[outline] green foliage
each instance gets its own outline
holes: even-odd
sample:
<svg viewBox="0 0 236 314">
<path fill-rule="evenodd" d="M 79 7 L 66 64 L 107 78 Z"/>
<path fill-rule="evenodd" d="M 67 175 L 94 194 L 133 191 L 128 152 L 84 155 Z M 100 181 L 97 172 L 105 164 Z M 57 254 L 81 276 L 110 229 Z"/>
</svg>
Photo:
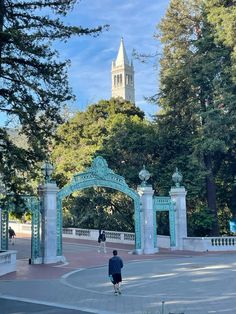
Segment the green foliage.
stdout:
<svg viewBox="0 0 236 314">
<path fill-rule="evenodd" d="M 206 5 L 208 12 L 208 20 L 214 27 L 216 35 L 216 39 L 222 42 L 227 46 L 235 47 L 236 41 L 236 6 L 234 0 L 207 0 Z"/>
<path fill-rule="evenodd" d="M 134 220 L 133 222 L 134 207 L 130 199 L 122 194 L 112 190 L 96 187 L 98 188 L 83 190 L 67 198 L 63 203 L 63 209 L 64 213 L 63 218 L 63 225 L 66 227 L 72 227 L 89 228 L 113 230 L 118 230 L 134 231 Z"/>
<path fill-rule="evenodd" d="M 152 165 L 155 155 L 157 145 L 156 138 L 156 134 L 152 124 L 144 119 L 144 113 L 134 105 L 120 98 L 121 99 L 102 100 L 98 104 L 90 105 L 85 112 L 80 112 L 73 118 L 58 128 L 58 136 L 61 140 L 55 143 L 52 154 L 52 157 L 56 166 L 56 172 L 55 177 L 61 186 L 68 182 L 74 173 L 80 172 L 90 165 L 95 156 L 100 155 L 106 159 L 110 168 L 118 174 L 124 177 L 128 185 L 135 189 L 140 182 L 138 174 L 144 164 L 148 165 L 148 169 Z M 65 223 L 68 224 L 72 223 L 79 227 L 102 228 L 114 230 L 134 231 L 134 225 L 133 217 L 134 211 L 134 205 L 132 201 L 124 195 L 116 192 L 112 190 L 99 188 L 98 190 L 88 189 L 81 191 L 78 196 L 74 196 L 65 201 L 63 205 L 67 214 Z"/>
<path fill-rule="evenodd" d="M 16 120 L 19 126 L 19 131 L 26 139 L 27 145 L 21 146 L 14 143 L 6 128 L 0 128 L 0 172 L 7 190 L 19 193 L 23 182 L 27 181 L 25 174 L 33 172 L 38 161 L 42 161 L 47 154 L 48 146 L 55 129 L 62 121 L 60 111 L 66 103 L 74 97 L 68 84 L 67 69 L 70 61 L 59 61 L 58 52 L 52 48 L 52 43 L 57 40 L 66 42 L 72 35 L 96 35 L 101 32 L 102 26 L 93 29 L 83 28 L 79 26 L 68 26 L 63 23 L 63 18 L 74 6 L 75 0 L 56 1 L 52 0 L 11 1 L 1 0 L 0 5 L 0 111 L 8 115 L 9 121 Z"/>
<path fill-rule="evenodd" d="M 156 218 L 157 232 L 158 235 L 170 235 L 169 224 L 169 213 L 167 212 L 157 212 Z"/>
<path fill-rule="evenodd" d="M 139 182 L 137 175 L 144 163 L 152 174 L 151 182 L 159 195 L 167 195 L 171 184 L 171 176 L 176 166 L 181 170 L 184 179 L 183 184 L 188 191 L 189 227 L 191 235 L 210 235 L 228 232 L 228 218 L 235 215 L 235 186 L 236 166 L 235 162 L 236 146 L 236 88 L 234 79 L 235 27 L 235 7 L 232 1 L 216 0 L 171 0 L 170 5 L 159 27 L 160 32 L 159 37 L 163 45 L 163 55 L 161 59 L 160 84 L 160 91 L 158 95 L 158 103 L 161 108 L 153 123 L 144 120 L 136 108 L 121 100 L 102 101 L 98 104 L 90 106 L 86 112 L 79 114 L 59 131 L 59 135 L 64 139 L 64 144 L 56 145 L 53 158 L 58 161 L 57 176 L 63 184 L 69 180 L 74 172 L 84 170 L 96 155 L 102 155 L 115 172 L 125 177 L 129 185 L 135 188 Z M 169 233 L 166 228 L 167 216 L 159 217 L 159 228 L 164 233 Z M 106 223 L 108 204 L 103 203 L 103 219 Z M 90 194 L 81 207 L 86 206 L 90 199 L 97 200 Z M 96 212 L 92 224 L 99 225 L 99 218 Z M 86 212 L 89 216 L 91 211 L 87 209 L 84 213 L 84 222 L 88 223 Z M 114 200 L 114 196 L 105 198 Z"/>
<path fill-rule="evenodd" d="M 210 236 L 211 234 L 212 224 L 214 220 L 214 216 L 210 210 L 205 208 L 197 208 L 193 213 L 189 213 L 188 218 L 188 236 L 203 236 L 201 237 Z"/>
<path fill-rule="evenodd" d="M 199 204 L 204 204 L 204 208 L 208 207 L 214 217 L 211 232 L 215 234 L 219 234 L 218 213 L 222 203 L 219 196 L 223 194 L 227 185 L 229 198 L 225 203 L 229 207 L 229 200 L 232 196 L 232 189 L 229 185 L 235 175 L 235 165 L 232 152 L 235 152 L 235 135 L 236 115 L 235 109 L 236 97 L 236 88 L 232 75 L 233 64 L 232 59 L 233 45 L 218 39 L 216 25 L 211 21 L 215 7 L 211 4 L 215 1 L 210 1 L 208 6 L 204 0 L 190 1 L 172 0 L 166 14 L 159 27 L 160 31 L 160 38 L 163 44 L 163 55 L 161 61 L 160 92 L 158 101 L 162 109 L 156 118 L 159 139 L 161 147 L 160 162 L 165 170 L 161 177 L 160 181 L 166 180 L 169 171 L 168 165 L 177 165 L 184 174 L 184 184 L 187 188 L 191 211 L 199 209 Z M 226 0 L 217 2 L 226 4 Z M 229 177 L 223 175 L 224 170 Z M 228 33 L 229 29 L 223 29 Z"/>
<path fill-rule="evenodd" d="M 98 104 L 90 105 L 85 112 L 78 112 L 75 117 L 64 124 L 59 128 L 57 133 L 59 140 L 55 143 L 52 154 L 52 157 L 56 166 L 56 176 L 62 186 L 77 172 L 83 171 L 87 167 L 91 165 L 93 157 L 100 154 L 106 159 L 112 153 L 112 160 L 116 160 L 115 165 L 119 168 L 125 168 L 125 164 L 122 163 L 123 159 L 121 154 L 122 150 L 128 147 L 131 141 L 130 137 L 133 135 L 134 145 L 138 146 L 139 142 L 138 134 L 134 134 L 135 131 L 141 133 L 138 129 L 142 123 L 144 115 L 140 110 L 132 104 L 121 99 L 112 99 L 109 101 L 102 100 Z M 109 167 L 113 169 L 112 165 L 108 158 Z M 133 124 L 133 129 L 128 128 Z M 120 167 L 117 165 L 119 160 Z M 113 144 L 118 147 L 112 147 Z M 123 149 L 122 145 L 126 145 Z M 143 159 L 141 165 L 144 161 Z"/>
<path fill-rule="evenodd" d="M 229 235 L 230 233 L 230 227 L 229 223 L 232 218 L 232 213 L 231 213 L 229 208 L 227 207 L 221 207 L 218 212 L 218 216 L 220 227 L 220 231 L 222 235 Z"/>
</svg>

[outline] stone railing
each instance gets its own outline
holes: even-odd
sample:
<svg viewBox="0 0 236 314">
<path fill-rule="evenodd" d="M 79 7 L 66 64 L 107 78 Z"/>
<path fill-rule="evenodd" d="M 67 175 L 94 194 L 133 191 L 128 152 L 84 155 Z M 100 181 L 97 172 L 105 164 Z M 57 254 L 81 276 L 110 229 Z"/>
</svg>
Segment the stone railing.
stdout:
<svg viewBox="0 0 236 314">
<path fill-rule="evenodd" d="M 77 238 L 84 239 L 93 240 L 97 241 L 99 232 L 97 231 L 99 230 L 91 229 L 70 228 L 63 228 L 63 237 L 68 238 Z M 112 231 L 106 230 L 106 240 L 107 242 L 120 243 L 134 244 L 135 238 L 135 237 L 134 233 L 122 232 Z"/>
<path fill-rule="evenodd" d="M 63 228 L 63 237 L 66 238 L 73 238 L 84 239 L 93 240 L 97 241 L 98 237 L 98 230 L 92 229 L 67 228 Z M 135 242 L 135 235 L 134 233 L 122 232 L 105 230 L 106 234 L 106 242 L 119 243 L 134 244 Z M 158 247 L 163 248 L 170 248 L 170 237 L 168 236 L 157 235 L 157 237 Z"/>
<path fill-rule="evenodd" d="M 0 251 L 0 276 L 1 276 L 8 273 L 16 271 L 16 255 L 17 251 L 10 250 L 8 251 Z"/>
<path fill-rule="evenodd" d="M 184 245 L 183 249 L 186 250 L 202 252 L 207 251 L 236 251 L 236 237 L 188 237 L 184 239 Z M 65 228 L 64 228 L 63 229 L 63 237 L 79 238 L 84 239 L 97 240 L 98 236 L 98 230 L 90 229 Z M 134 244 L 135 238 L 135 234 L 131 233 L 112 231 L 106 231 L 106 236 L 107 242 L 120 243 Z M 170 248 L 170 236 L 157 235 L 157 244 L 158 248 Z"/>
<path fill-rule="evenodd" d="M 184 250 L 199 251 L 201 252 L 206 251 L 236 251 L 236 237 L 231 236 L 229 237 L 223 236 L 221 237 L 192 237 L 184 238 Z"/>
</svg>

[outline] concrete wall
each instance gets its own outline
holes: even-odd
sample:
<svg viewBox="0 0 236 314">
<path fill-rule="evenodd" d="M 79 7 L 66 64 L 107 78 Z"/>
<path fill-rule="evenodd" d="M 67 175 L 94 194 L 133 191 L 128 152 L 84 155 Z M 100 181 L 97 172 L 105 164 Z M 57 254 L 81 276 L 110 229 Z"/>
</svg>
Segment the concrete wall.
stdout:
<svg viewBox="0 0 236 314">
<path fill-rule="evenodd" d="M 7 250 L 9 251 L 0 251 L 0 276 L 4 275 L 8 273 L 16 271 L 16 255 L 17 251 L 11 250 Z"/>
</svg>

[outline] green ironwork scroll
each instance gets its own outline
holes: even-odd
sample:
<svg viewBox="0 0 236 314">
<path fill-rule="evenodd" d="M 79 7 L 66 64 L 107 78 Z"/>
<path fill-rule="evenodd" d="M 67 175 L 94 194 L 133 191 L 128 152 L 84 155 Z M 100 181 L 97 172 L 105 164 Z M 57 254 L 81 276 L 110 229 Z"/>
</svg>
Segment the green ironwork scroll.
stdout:
<svg viewBox="0 0 236 314">
<path fill-rule="evenodd" d="M 170 238 L 170 246 L 173 247 L 176 245 L 175 225 L 175 219 L 174 204 L 173 200 L 169 197 L 156 197 L 156 195 L 153 199 L 153 203 L 154 217 L 157 217 L 156 216 L 156 212 L 159 211 L 168 211 L 169 213 L 169 220 Z M 156 232 L 157 228 L 156 223 L 156 219 L 154 218 L 154 239 L 155 247 L 157 247 L 157 236 Z"/>
<path fill-rule="evenodd" d="M 137 192 L 130 188 L 126 183 L 124 178 L 116 174 L 110 169 L 109 169 L 106 161 L 103 157 L 99 156 L 93 160 L 91 167 L 84 172 L 75 175 L 70 183 L 62 188 L 58 193 L 57 198 L 57 235 L 58 239 L 57 254 L 61 256 L 62 250 L 62 202 L 65 197 L 76 191 L 92 187 L 104 187 L 114 189 L 119 191 L 125 194 L 131 198 L 134 202 L 135 220 L 135 249 L 141 249 L 141 208 L 140 197 Z"/>
<path fill-rule="evenodd" d="M 31 223 L 31 258 L 30 260 L 33 265 L 42 255 L 41 249 L 40 232 L 40 220 L 41 216 L 40 209 L 40 203 L 37 197 L 33 196 L 26 196 L 28 197 L 23 197 L 27 209 L 30 210 L 32 216 L 31 217 L 32 222 Z"/>
<path fill-rule="evenodd" d="M 31 226 L 32 230 L 31 237 L 31 263 L 34 263 L 37 259 L 41 257 L 41 252 L 40 229 L 40 206 L 38 198 L 34 196 L 27 196 L 21 195 L 23 196 L 20 196 L 24 203 L 25 209 L 29 210 L 31 212 L 32 218 L 32 222 Z M 5 205 L 1 212 L 1 249 L 4 250 L 8 250 L 8 225 L 9 213 L 10 211 L 14 211 L 15 206 L 13 201 L 9 201 Z"/>
<path fill-rule="evenodd" d="M 9 217 L 9 213 L 14 207 L 14 206 L 13 202 L 9 199 L 3 206 L 2 210 L 1 211 L 1 249 L 4 250 L 8 250 L 8 235 Z"/>
<path fill-rule="evenodd" d="M 1 249 L 4 250 L 8 250 L 8 210 L 4 209 L 2 209 L 1 214 Z"/>
</svg>

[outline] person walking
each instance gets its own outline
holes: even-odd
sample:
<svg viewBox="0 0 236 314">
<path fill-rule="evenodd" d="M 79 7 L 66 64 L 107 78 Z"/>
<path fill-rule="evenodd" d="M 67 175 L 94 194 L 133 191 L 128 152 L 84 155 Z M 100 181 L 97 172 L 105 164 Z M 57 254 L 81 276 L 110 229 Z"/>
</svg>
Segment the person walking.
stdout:
<svg viewBox="0 0 236 314">
<path fill-rule="evenodd" d="M 10 227 L 9 227 L 8 231 L 10 243 L 13 245 L 14 245 L 14 239 L 16 235 L 14 230 Z"/>
<path fill-rule="evenodd" d="M 121 270 L 123 267 L 123 262 L 121 258 L 116 254 L 118 254 L 117 250 L 113 250 L 113 257 L 109 259 L 108 272 L 109 277 L 113 285 L 115 295 L 121 294 L 120 287 L 120 285 L 122 281 L 122 277 Z"/>
<path fill-rule="evenodd" d="M 108 252 L 106 250 L 106 238 L 105 231 L 99 231 L 99 235 L 98 239 L 99 247 L 98 252 L 100 253 L 101 251 L 102 249 L 104 253 Z"/>
</svg>

